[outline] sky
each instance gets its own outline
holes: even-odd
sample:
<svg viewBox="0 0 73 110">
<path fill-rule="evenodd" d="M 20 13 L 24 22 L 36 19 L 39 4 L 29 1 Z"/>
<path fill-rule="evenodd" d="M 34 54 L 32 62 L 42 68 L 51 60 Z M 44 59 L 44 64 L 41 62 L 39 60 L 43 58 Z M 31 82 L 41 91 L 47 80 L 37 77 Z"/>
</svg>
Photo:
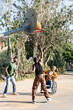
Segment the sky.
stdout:
<svg viewBox="0 0 73 110">
<path fill-rule="evenodd" d="M 66 7 L 70 7 L 69 6 L 73 5 L 73 0 L 64 0 L 63 2 Z M 69 25 L 69 27 L 72 31 L 73 29 L 73 25 Z M 59 7 L 59 11 L 61 9 L 62 5 L 60 3 Z M 73 7 L 72 8 L 73 10 Z"/>
<path fill-rule="evenodd" d="M 64 0 L 64 4 L 68 7 L 73 4 L 73 0 L 68 1 L 70 0 Z"/>
<path fill-rule="evenodd" d="M 69 1 L 70 0 L 64 0 L 64 4 L 68 7 L 71 5 L 73 5 L 73 0 Z M 73 29 L 73 25 L 70 25 L 69 27 L 72 31 Z M 72 8 L 73 10 L 73 7 Z"/>
</svg>

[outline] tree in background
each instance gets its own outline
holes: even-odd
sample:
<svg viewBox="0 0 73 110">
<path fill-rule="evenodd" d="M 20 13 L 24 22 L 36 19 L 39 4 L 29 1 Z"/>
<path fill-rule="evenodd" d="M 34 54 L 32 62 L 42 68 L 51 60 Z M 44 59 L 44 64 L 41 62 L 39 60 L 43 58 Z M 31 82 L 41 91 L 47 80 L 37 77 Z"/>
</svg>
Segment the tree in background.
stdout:
<svg viewBox="0 0 73 110">
<path fill-rule="evenodd" d="M 15 1 L 10 0 L 7 0 L 3 1 L 3 3 L 4 5 L 3 4 L 2 9 L 5 10 L 2 12 L 5 12 L 1 14 L 1 22 L 0 20 L 2 27 L 1 26 L 1 30 L 3 26 L 5 30 L 6 31 L 14 29 L 19 28 L 21 24 L 22 24 L 24 20 L 24 16 L 25 12 L 26 11 L 28 7 L 25 1 L 26 0 L 17 1 L 19 0 Z M 25 64 L 28 63 L 30 63 L 30 61 L 27 61 L 25 53 L 25 43 L 27 39 L 28 36 L 26 35 L 22 32 L 18 33 L 15 33 L 17 34 L 11 35 L 9 36 L 11 41 L 11 45 L 12 57 L 17 56 L 18 58 L 18 72 L 20 76 L 20 69 L 22 72 L 25 68 L 26 70 L 26 68 Z M 6 6 L 7 5 L 7 10 L 4 9 L 3 5 L 4 6 Z M 7 59 L 9 59 L 8 57 Z"/>
<path fill-rule="evenodd" d="M 34 45 L 34 49 L 37 45 L 38 51 L 40 49 L 38 48 L 40 44 L 40 46 L 43 54 L 43 61 L 45 65 L 51 60 L 52 57 L 53 61 L 56 53 L 57 51 L 60 55 L 61 52 L 60 58 L 61 58 L 61 63 L 62 61 L 61 55 L 63 58 L 62 54 L 66 46 L 66 42 L 67 43 L 69 39 L 72 39 L 73 35 L 71 31 L 69 29 L 68 25 L 73 23 L 72 22 L 73 19 L 71 6 L 67 8 L 64 6 L 62 7 L 60 11 L 58 11 L 58 8 L 61 1 L 57 0 L 58 1 L 51 0 L 50 2 L 47 0 L 44 1 L 44 0 L 39 1 L 41 0 L 36 1 L 36 0 L 34 2 L 33 8 L 34 6 L 38 14 L 38 19 L 41 23 L 42 24 L 42 28 L 46 28 L 46 32 L 44 33 L 39 34 L 33 37 L 32 38 L 32 43 L 34 40 L 34 43 L 35 47 Z M 38 52 L 37 50 L 37 55 L 38 53 L 39 51 Z M 59 60 L 58 63 L 60 63 Z M 38 44 L 36 45 L 35 44 Z M 29 51 L 30 53 L 30 50 Z"/>
<path fill-rule="evenodd" d="M 14 56 L 18 56 L 18 64 L 19 68 L 18 69 L 20 74 L 21 72 L 21 71 L 25 70 L 29 68 L 30 68 L 31 64 L 30 62 L 30 57 L 33 57 L 35 55 L 39 57 L 40 55 L 40 51 L 39 47 L 41 47 L 41 50 L 43 54 L 43 61 L 44 65 L 45 65 L 49 64 L 50 66 L 53 64 L 54 66 L 54 64 L 59 67 L 62 66 L 62 68 L 65 64 L 63 56 L 64 55 L 64 51 L 66 51 L 67 43 L 67 42 L 71 41 L 72 38 L 73 40 L 73 35 L 72 31 L 69 30 L 68 25 L 73 24 L 72 5 L 71 6 L 67 8 L 63 5 L 63 6 L 59 12 L 58 9 L 58 8 L 62 0 L 42 0 L 32 0 L 28 2 L 25 0 L 13 0 L 15 1 L 4 0 L 3 3 L 7 3 L 8 9 L 4 14 L 2 12 L 1 17 L 0 24 L 5 27 L 6 31 L 7 31 L 9 27 L 9 30 L 15 29 L 20 27 L 24 20 L 24 15 L 27 9 L 31 7 L 33 7 L 36 11 L 38 15 L 38 20 L 41 24 L 43 26 L 41 27 L 46 29 L 46 32 L 44 33 L 40 33 L 33 35 L 32 34 L 28 36 L 23 33 L 24 32 L 17 33 L 8 37 L 12 38 L 11 39 L 11 44 L 12 48 L 11 48 L 13 57 Z M 50 63 L 51 62 L 52 62 L 54 63 Z M 29 60 L 27 60 L 28 58 Z M 1 28 L 2 30 L 2 27 Z M 33 54 L 34 52 L 34 55 Z"/>
</svg>

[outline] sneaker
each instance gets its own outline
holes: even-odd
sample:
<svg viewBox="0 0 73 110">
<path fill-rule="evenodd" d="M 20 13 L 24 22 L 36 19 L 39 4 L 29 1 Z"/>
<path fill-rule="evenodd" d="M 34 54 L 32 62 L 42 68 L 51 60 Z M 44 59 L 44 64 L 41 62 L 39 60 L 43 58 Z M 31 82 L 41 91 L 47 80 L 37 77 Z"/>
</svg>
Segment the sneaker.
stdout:
<svg viewBox="0 0 73 110">
<path fill-rule="evenodd" d="M 35 104 L 37 102 L 34 100 L 32 100 L 32 103 Z"/>
<path fill-rule="evenodd" d="M 20 95 L 18 93 L 14 92 L 13 95 Z"/>
<path fill-rule="evenodd" d="M 47 98 L 47 101 L 52 101 L 52 99 L 51 98 Z"/>
<path fill-rule="evenodd" d="M 49 92 L 52 92 L 51 88 L 50 90 L 49 88 Z"/>
<path fill-rule="evenodd" d="M 43 91 L 41 91 L 41 94 L 45 92 Z"/>
<path fill-rule="evenodd" d="M 2 94 L 4 95 L 1 97 L 6 98 L 6 94 Z"/>
</svg>

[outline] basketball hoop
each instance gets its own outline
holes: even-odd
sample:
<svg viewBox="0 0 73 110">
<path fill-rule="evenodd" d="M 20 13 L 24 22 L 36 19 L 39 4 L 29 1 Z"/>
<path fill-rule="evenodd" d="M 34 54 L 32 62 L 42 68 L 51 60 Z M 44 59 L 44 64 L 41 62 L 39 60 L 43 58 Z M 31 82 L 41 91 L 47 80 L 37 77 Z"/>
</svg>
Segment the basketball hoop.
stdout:
<svg viewBox="0 0 73 110">
<path fill-rule="evenodd" d="M 39 32 L 45 32 L 47 30 L 45 29 L 40 29 L 33 31 L 32 34 L 35 34 Z"/>
<path fill-rule="evenodd" d="M 36 29 L 37 26 L 37 15 L 35 11 L 33 8 L 31 8 L 26 11 L 25 15 L 24 15 L 24 21 L 20 28 L 14 29 L 15 30 L 7 31 L 7 32 L 0 33 L 0 37 L 4 37 L 4 36 L 7 36 L 16 33 L 24 31 L 24 34 L 31 34 Z M 38 26 L 40 26 L 38 25 Z M 39 24 L 39 23 L 38 23 Z"/>
</svg>

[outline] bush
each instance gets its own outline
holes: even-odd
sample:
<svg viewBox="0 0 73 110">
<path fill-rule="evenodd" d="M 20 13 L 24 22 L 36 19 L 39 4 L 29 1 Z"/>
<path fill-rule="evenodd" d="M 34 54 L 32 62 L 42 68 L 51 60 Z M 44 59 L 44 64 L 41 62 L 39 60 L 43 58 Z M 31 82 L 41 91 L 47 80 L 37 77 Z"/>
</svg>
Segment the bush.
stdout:
<svg viewBox="0 0 73 110">
<path fill-rule="evenodd" d="M 60 73 L 63 74 L 65 72 L 66 62 L 65 62 L 63 57 L 62 54 L 63 53 L 56 52 L 52 61 L 51 59 L 48 63 L 48 64 L 50 67 L 55 66 L 59 69 Z"/>
</svg>

